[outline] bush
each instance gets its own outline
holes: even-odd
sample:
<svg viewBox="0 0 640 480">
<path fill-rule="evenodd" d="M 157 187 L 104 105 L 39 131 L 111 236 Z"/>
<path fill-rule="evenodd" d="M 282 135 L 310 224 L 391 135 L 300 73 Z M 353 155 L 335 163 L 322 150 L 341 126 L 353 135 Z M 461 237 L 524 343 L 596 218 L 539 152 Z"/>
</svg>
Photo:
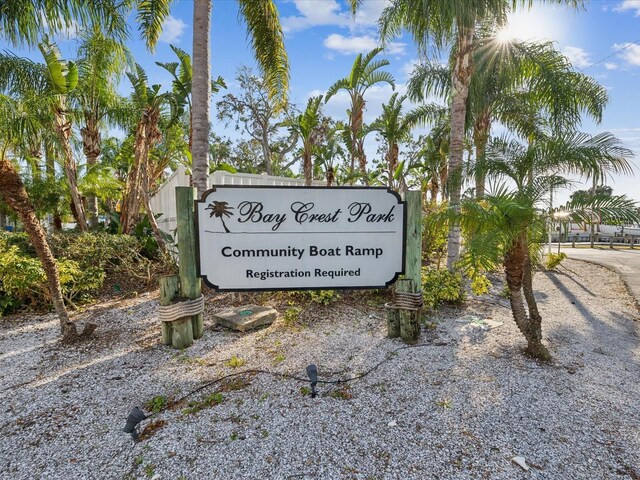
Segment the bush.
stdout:
<svg viewBox="0 0 640 480">
<path fill-rule="evenodd" d="M 15 245 L 8 247 L 0 240 L 0 299 L 0 315 L 11 312 L 24 305 L 39 306 L 50 302 L 51 300 L 45 273 L 38 258 L 32 257 L 24 253 Z M 86 299 L 101 287 L 105 276 L 104 271 L 95 267 L 82 267 L 73 260 L 62 259 L 57 262 L 63 296 L 67 302 Z"/>
<path fill-rule="evenodd" d="M 485 274 L 477 274 L 472 278 L 471 285 L 471 290 L 474 295 L 479 296 L 484 295 L 489 293 L 489 290 L 492 284 Z"/>
<path fill-rule="evenodd" d="M 562 252 L 558 254 L 551 253 L 547 254 L 545 262 L 545 266 L 547 270 L 553 270 L 560 265 L 563 260 L 567 258 L 566 254 Z"/>
<path fill-rule="evenodd" d="M 422 234 L 422 260 L 428 264 L 435 264 L 439 267 L 446 253 L 448 234 L 448 223 L 434 219 L 435 216 L 442 217 L 447 208 L 447 203 L 442 203 L 438 205 L 430 205 L 427 207 L 426 216 L 423 217 Z"/>
<path fill-rule="evenodd" d="M 169 272 L 175 268 L 171 258 L 163 258 L 151 259 L 143 255 L 144 246 L 140 240 L 132 236 L 97 233 L 60 232 L 50 235 L 48 239 L 53 254 L 57 261 L 63 295 L 68 304 L 88 300 L 102 288 L 105 283 L 129 285 L 136 288 L 141 284 L 149 286 L 156 274 Z M 45 275 L 35 251 L 26 234 L 0 232 L 0 314 L 11 312 L 23 306 L 40 307 L 51 302 Z"/>
<path fill-rule="evenodd" d="M 453 273 L 447 270 L 440 270 L 429 268 L 423 268 L 422 273 L 422 290 L 425 307 L 435 309 L 444 303 L 461 303 L 464 299 L 464 291 L 461 273 Z"/>
</svg>

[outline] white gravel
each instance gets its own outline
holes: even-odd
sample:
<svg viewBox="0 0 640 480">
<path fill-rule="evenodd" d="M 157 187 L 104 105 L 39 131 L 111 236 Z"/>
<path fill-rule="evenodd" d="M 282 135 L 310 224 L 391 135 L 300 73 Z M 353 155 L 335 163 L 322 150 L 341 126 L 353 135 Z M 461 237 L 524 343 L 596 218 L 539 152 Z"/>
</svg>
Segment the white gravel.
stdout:
<svg viewBox="0 0 640 480">
<path fill-rule="evenodd" d="M 545 341 L 555 358 L 551 365 L 542 365 L 521 355 L 524 342 L 511 319 L 509 309 L 472 299 L 462 310 L 444 309 L 429 318 L 438 325 L 421 333 L 422 346 L 399 351 L 368 376 L 342 389 L 320 384 L 320 396 L 314 399 L 300 394 L 301 383 L 261 374 L 250 377 L 247 388 L 223 392 L 224 402 L 189 415 L 182 412 L 186 404 L 155 416 L 166 423 L 148 438 L 135 444 L 121 429 L 131 408 L 159 395 L 178 397 L 207 381 L 246 368 L 261 368 L 304 376 L 306 364 L 317 363 L 321 379 L 345 377 L 365 371 L 403 344 L 386 338 L 384 311 L 374 297 L 322 307 L 312 304 L 303 312 L 301 328 L 286 327 L 281 320 L 268 328 L 243 335 L 215 328 L 205 314 L 205 336 L 182 353 L 160 344 L 156 294 L 95 306 L 76 317 L 99 323 L 95 339 L 70 347 L 59 346 L 57 322 L 52 315 L 23 315 L 0 319 L 0 479 L 142 478 L 167 479 L 285 479 L 290 478 L 363 479 L 640 479 L 640 328 L 637 311 L 617 276 L 598 266 L 568 260 L 558 273 L 536 273 L 535 286 L 541 309 Z M 477 317 L 504 324 L 488 330 L 466 321 Z M 221 307 L 230 295 L 208 298 L 207 314 Z M 224 365 L 234 354 L 247 362 L 236 369 Z M 192 400 L 200 400 L 217 390 L 217 385 L 196 394 Z M 525 458 L 528 472 L 511 460 L 516 456 Z"/>
</svg>

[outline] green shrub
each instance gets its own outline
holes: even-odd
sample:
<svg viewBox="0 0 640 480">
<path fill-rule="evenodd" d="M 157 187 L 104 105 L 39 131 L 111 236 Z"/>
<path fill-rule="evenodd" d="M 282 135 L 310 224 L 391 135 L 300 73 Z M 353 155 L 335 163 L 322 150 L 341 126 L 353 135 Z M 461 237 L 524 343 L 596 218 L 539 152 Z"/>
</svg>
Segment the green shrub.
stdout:
<svg viewBox="0 0 640 480">
<path fill-rule="evenodd" d="M 492 284 L 485 274 L 477 274 L 472 278 L 471 285 L 471 290 L 473 294 L 479 296 L 484 295 L 489 293 L 489 290 Z"/>
<path fill-rule="evenodd" d="M 426 207 L 425 217 L 423 217 L 422 234 L 422 259 L 428 264 L 435 264 L 438 269 L 446 253 L 448 234 L 448 227 L 447 223 L 440 220 L 447 208 L 447 203 L 442 203 L 438 205 L 431 204 Z"/>
<path fill-rule="evenodd" d="M 38 258 L 31 257 L 23 252 L 15 245 L 7 247 L 0 242 L 0 299 L 0 315 L 8 313 L 24 305 L 40 306 L 51 301 L 45 272 Z M 73 302 L 79 300 L 85 300 L 102 286 L 105 276 L 104 272 L 100 268 L 88 266 L 82 267 L 74 260 L 60 259 L 57 262 L 63 296 L 67 302 Z"/>
<path fill-rule="evenodd" d="M 315 291 L 307 291 L 306 293 L 311 302 L 321 305 L 328 305 L 335 302 L 339 299 L 339 295 L 336 291 L 332 290 L 317 290 Z"/>
<path fill-rule="evenodd" d="M 453 273 L 445 269 L 440 270 L 429 268 L 423 268 L 422 273 L 422 290 L 425 307 L 435 309 L 444 303 L 460 303 L 464 298 L 464 291 L 461 273 Z"/>
<path fill-rule="evenodd" d="M 135 285 L 150 285 L 156 274 L 172 272 L 176 267 L 170 257 L 151 259 L 144 255 L 144 246 L 139 239 L 126 235 L 114 235 L 102 232 L 93 233 L 61 232 L 49 235 L 48 240 L 53 254 L 57 261 L 63 295 L 67 303 L 86 301 L 103 287 L 106 279 L 112 284 Z M 45 275 L 35 251 L 26 234 L 18 233 L 0 232 L 0 315 L 14 311 L 22 306 L 41 307 L 51 302 Z"/>
<path fill-rule="evenodd" d="M 553 270 L 560 265 L 563 260 L 567 258 L 566 254 L 562 252 L 558 254 L 550 253 L 546 255 L 545 266 L 547 270 Z"/>
</svg>

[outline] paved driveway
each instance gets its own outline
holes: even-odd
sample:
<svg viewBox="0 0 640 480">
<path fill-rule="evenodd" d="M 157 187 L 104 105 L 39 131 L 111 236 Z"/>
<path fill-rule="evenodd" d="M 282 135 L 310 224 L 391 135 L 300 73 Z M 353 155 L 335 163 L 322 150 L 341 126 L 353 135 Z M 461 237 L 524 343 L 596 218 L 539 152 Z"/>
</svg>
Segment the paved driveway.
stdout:
<svg viewBox="0 0 640 480">
<path fill-rule="evenodd" d="M 629 289 L 640 306 L 640 248 L 630 249 L 612 249 L 607 246 L 599 246 L 593 249 L 589 248 L 572 248 L 569 246 L 563 246 L 562 250 L 570 258 L 584 260 L 610 267 L 617 271 L 626 283 Z"/>
</svg>

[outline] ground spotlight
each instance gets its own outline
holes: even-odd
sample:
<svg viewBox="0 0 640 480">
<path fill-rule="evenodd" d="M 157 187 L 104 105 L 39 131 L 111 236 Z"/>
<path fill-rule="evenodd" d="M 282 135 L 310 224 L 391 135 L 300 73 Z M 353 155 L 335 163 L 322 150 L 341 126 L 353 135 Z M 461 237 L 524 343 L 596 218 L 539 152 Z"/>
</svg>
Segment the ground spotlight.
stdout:
<svg viewBox="0 0 640 480">
<path fill-rule="evenodd" d="M 146 416 L 140 408 L 136 406 L 133 408 L 126 421 L 125 427 L 123 429 L 124 432 L 130 434 L 135 441 L 138 437 L 138 432 L 136 428 L 138 424 L 142 421 L 147 418 Z"/>
<path fill-rule="evenodd" d="M 314 398 L 316 397 L 316 392 L 315 388 L 318 382 L 318 373 L 317 368 L 315 364 L 311 364 L 306 367 L 306 372 L 310 380 L 311 384 L 311 397 Z"/>
</svg>

